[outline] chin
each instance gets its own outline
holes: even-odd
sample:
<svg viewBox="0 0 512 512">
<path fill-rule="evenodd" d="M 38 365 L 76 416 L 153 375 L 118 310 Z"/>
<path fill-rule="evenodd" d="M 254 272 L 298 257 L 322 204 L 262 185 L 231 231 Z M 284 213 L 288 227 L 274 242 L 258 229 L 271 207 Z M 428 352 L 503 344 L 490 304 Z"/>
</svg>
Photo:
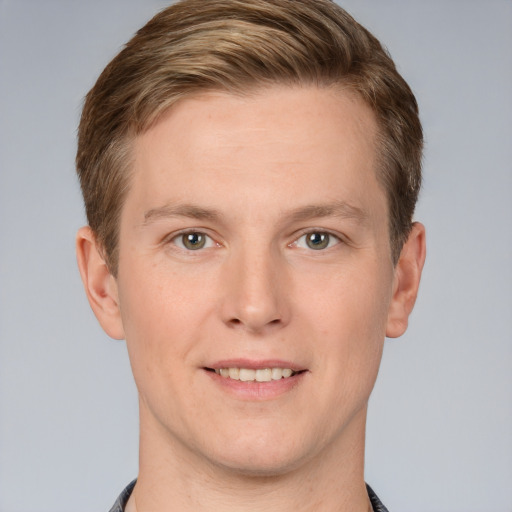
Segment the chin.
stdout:
<svg viewBox="0 0 512 512">
<path fill-rule="evenodd" d="M 308 458 L 307 453 L 315 450 L 308 450 L 295 441 L 287 434 L 279 436 L 245 436 L 229 443 L 227 449 L 217 449 L 211 456 L 212 462 L 228 471 L 246 477 L 275 477 L 285 475 L 296 469 Z"/>
<path fill-rule="evenodd" d="M 282 477 L 292 472 L 300 466 L 300 460 L 297 460 L 297 456 L 286 457 L 277 457 L 273 454 L 261 455 L 257 458 L 248 459 L 246 456 L 242 459 L 224 459 L 216 463 L 227 472 L 233 473 L 241 477 L 253 479 L 270 478 Z"/>
</svg>

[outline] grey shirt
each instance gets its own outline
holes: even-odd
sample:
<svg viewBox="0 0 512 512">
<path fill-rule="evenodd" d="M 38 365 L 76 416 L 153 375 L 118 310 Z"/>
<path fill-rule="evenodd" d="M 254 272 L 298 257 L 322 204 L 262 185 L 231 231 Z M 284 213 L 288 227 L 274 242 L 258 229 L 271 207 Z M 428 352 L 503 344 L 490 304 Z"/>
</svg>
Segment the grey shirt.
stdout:
<svg viewBox="0 0 512 512">
<path fill-rule="evenodd" d="M 125 507 L 132 492 L 136 482 L 136 480 L 134 480 L 125 488 L 114 504 L 110 511 L 111 512 L 124 512 Z M 381 502 L 377 496 L 368 484 L 366 486 L 371 503 L 373 508 L 373 512 L 388 512 L 388 510 Z"/>
</svg>

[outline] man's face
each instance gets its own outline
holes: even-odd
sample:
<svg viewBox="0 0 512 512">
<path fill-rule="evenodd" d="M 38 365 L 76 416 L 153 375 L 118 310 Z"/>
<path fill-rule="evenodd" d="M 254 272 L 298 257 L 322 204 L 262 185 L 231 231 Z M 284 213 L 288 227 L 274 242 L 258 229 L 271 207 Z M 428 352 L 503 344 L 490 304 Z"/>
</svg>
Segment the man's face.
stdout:
<svg viewBox="0 0 512 512">
<path fill-rule="evenodd" d="M 157 124 L 135 141 L 133 179 L 121 217 L 117 290 L 124 332 L 140 397 L 142 441 L 178 453 L 187 460 L 203 461 L 250 474 L 279 474 L 316 459 L 341 452 L 362 436 L 367 401 L 378 371 L 395 277 L 390 255 L 386 196 L 376 178 L 375 121 L 370 110 L 351 93 L 323 89 L 275 87 L 243 97 L 213 92 L 179 102 Z"/>
</svg>

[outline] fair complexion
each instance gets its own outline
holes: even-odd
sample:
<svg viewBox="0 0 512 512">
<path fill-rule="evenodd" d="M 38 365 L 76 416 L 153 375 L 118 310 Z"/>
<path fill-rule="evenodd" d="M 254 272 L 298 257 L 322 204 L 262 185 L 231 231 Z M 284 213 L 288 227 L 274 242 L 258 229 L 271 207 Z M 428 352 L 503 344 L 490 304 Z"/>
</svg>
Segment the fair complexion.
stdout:
<svg viewBox="0 0 512 512">
<path fill-rule="evenodd" d="M 139 512 L 198 511 L 368 511 L 363 471 L 365 419 L 368 399 L 377 375 L 385 336 L 401 336 L 415 301 L 425 254 L 424 227 L 416 223 L 396 265 L 391 261 L 386 196 L 376 177 L 375 120 L 371 111 L 351 92 L 310 87 L 272 87 L 243 97 L 220 93 L 205 93 L 179 102 L 133 144 L 133 179 L 121 214 L 117 279 L 110 274 L 90 228 L 81 229 L 77 241 L 79 265 L 91 306 L 106 332 L 113 338 L 125 338 L 139 394 L 140 412 L 140 475 L 129 507 Z"/>
</svg>

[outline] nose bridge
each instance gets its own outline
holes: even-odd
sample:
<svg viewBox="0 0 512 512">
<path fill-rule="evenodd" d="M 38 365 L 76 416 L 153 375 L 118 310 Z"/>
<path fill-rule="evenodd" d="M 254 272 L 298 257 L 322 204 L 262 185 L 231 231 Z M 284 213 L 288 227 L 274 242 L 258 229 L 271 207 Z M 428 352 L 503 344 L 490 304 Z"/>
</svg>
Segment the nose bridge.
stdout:
<svg viewBox="0 0 512 512">
<path fill-rule="evenodd" d="M 283 285 L 285 279 L 283 266 L 279 253 L 270 245 L 254 247 L 258 244 L 246 244 L 232 251 L 226 263 L 225 274 L 226 292 L 223 298 L 222 311 L 224 321 L 232 327 L 243 327 L 251 331 L 258 332 L 287 323 L 288 310 L 284 294 Z"/>
</svg>

